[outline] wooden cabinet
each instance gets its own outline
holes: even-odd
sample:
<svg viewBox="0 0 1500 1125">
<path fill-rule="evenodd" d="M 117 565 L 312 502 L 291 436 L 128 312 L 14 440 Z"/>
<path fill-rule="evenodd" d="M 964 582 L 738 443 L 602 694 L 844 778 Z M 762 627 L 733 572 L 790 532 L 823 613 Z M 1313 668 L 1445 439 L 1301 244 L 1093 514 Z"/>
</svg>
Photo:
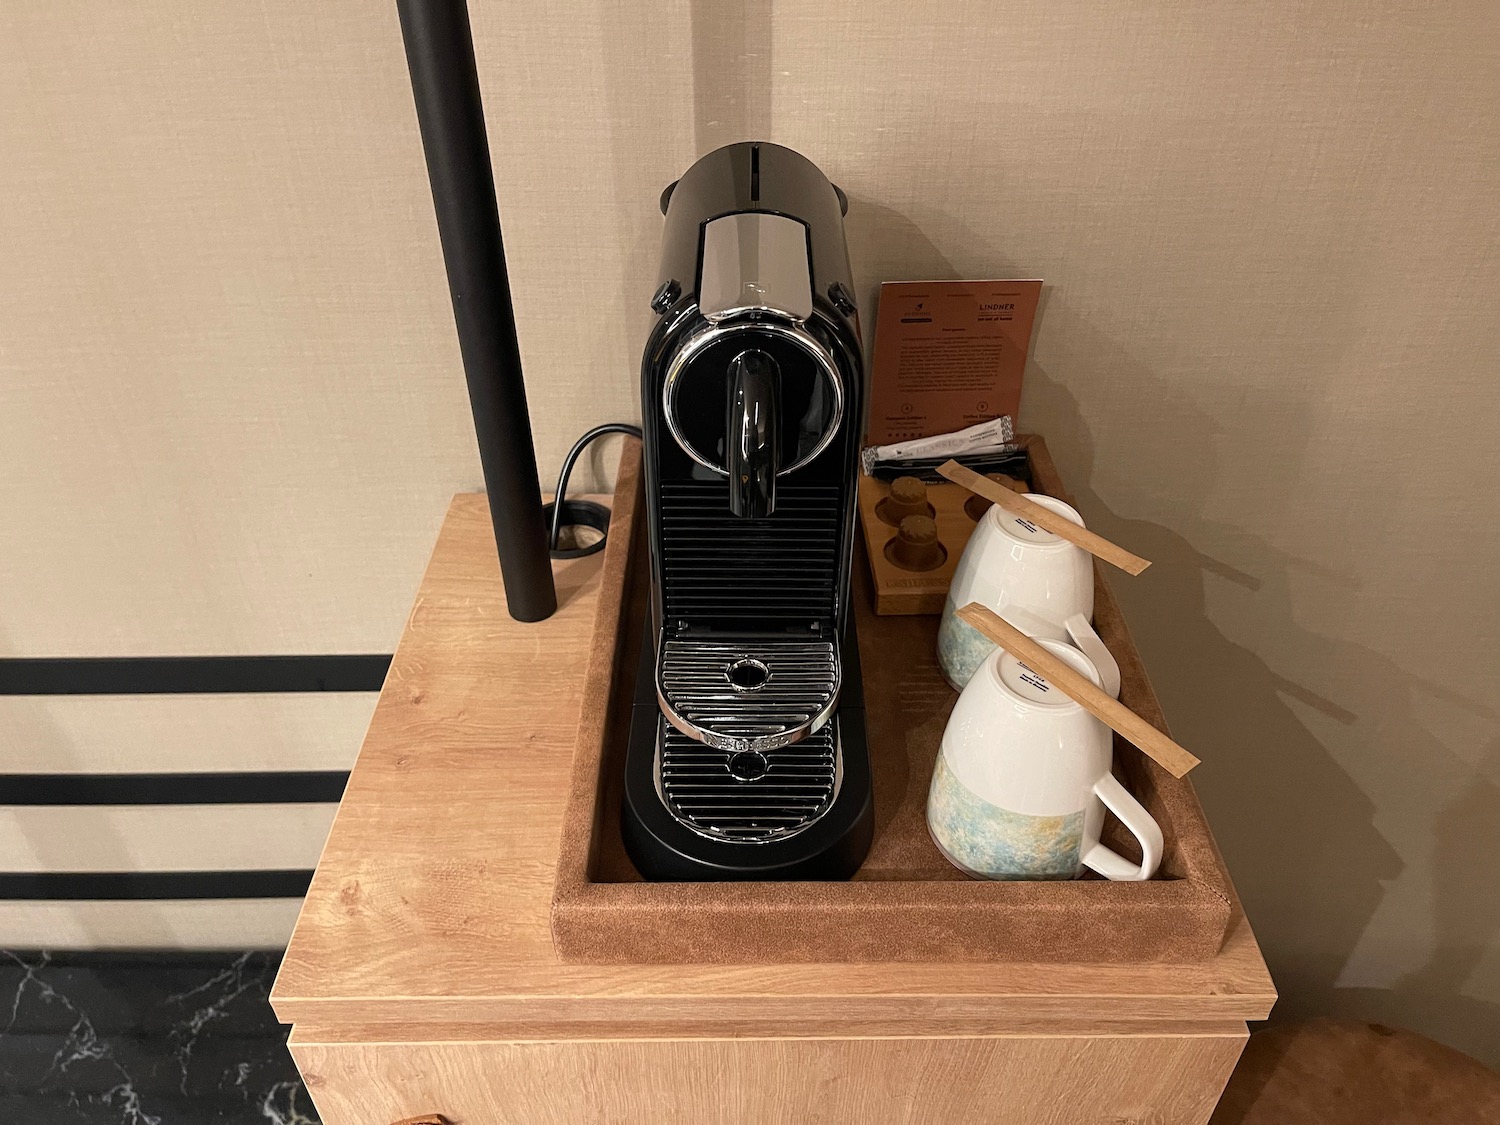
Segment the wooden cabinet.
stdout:
<svg viewBox="0 0 1500 1125">
<path fill-rule="evenodd" d="M 600 555 L 558 564 L 559 612 L 545 624 L 519 624 L 506 615 L 483 496 L 461 495 L 450 509 L 273 992 L 277 1015 L 294 1026 L 290 1047 L 326 1125 L 378 1125 L 436 1114 L 456 1125 L 745 1125 L 1142 1123 L 1196 1125 L 1206 1122 L 1247 1036 L 1246 1020 L 1265 1018 L 1276 996 L 1248 924 L 1239 914 L 1219 955 L 1206 963 L 1125 965 L 938 963 L 710 966 L 579 965 L 560 962 L 549 938 L 551 885 L 600 576 Z"/>
<path fill-rule="evenodd" d="M 700 1038 L 342 1045 L 302 1044 L 294 1049 L 326 1125 L 391 1122 L 419 1104 L 436 1105 L 453 1125 L 574 1125 L 593 1121 L 612 1125 L 738 1123 L 758 1125 L 906 1125 L 920 1122 L 969 1123 L 1206 1122 L 1242 1047 L 1245 1027 L 1226 1026 L 1218 1035 L 1206 1030 L 1160 1035 L 1011 1035 L 923 1038 L 714 1039 Z"/>
</svg>

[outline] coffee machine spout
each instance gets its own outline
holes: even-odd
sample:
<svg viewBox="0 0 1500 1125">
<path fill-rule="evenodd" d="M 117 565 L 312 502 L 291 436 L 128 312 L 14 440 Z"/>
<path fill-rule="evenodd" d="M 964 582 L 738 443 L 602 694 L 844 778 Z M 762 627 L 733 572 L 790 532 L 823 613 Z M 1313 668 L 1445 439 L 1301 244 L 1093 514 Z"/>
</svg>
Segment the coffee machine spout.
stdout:
<svg viewBox="0 0 1500 1125">
<path fill-rule="evenodd" d="M 747 349 L 734 358 L 728 368 L 729 392 L 727 399 L 725 448 L 731 512 L 742 518 L 765 518 L 774 511 L 778 459 L 780 395 L 780 372 L 775 360 L 763 351 Z"/>
</svg>

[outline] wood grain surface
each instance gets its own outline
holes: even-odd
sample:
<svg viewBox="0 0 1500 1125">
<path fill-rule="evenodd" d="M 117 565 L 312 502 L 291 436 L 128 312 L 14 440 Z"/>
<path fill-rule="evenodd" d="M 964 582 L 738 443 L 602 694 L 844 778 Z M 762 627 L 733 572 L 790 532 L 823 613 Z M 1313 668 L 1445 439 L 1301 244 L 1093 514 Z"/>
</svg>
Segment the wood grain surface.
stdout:
<svg viewBox="0 0 1500 1125">
<path fill-rule="evenodd" d="M 927 485 L 927 499 L 933 510 L 940 543 L 946 554 L 941 565 L 929 571 L 911 571 L 897 565 L 885 555 L 885 545 L 897 535 L 897 529 L 886 523 L 876 514 L 879 503 L 890 494 L 890 483 L 860 473 L 858 480 L 859 519 L 874 587 L 876 613 L 890 615 L 941 614 L 959 560 L 977 521 L 964 510 L 969 493 L 961 488 L 942 482 Z"/>
<path fill-rule="evenodd" d="M 1217 958 L 1202 963 L 1123 966 L 971 963 L 654 966 L 562 964 L 552 948 L 549 911 L 565 795 L 582 699 L 583 667 L 598 605 L 601 555 L 556 564 L 560 609 L 547 623 L 521 624 L 506 615 L 484 496 L 468 493 L 454 498 L 271 997 L 281 1020 L 325 1025 L 398 1020 L 413 1024 L 473 1022 L 494 1035 L 538 1021 L 646 1024 L 697 1021 L 707 1026 L 763 1021 L 783 1034 L 830 1017 L 868 1021 L 937 1019 L 1238 1020 L 1265 1018 L 1276 995 L 1248 924 L 1238 915 Z"/>
<path fill-rule="evenodd" d="M 417 1112 L 438 1112 L 459 1125 L 579 1125 L 585 1123 L 676 1125 L 871 1125 L 1073 1125 L 1110 1122 L 1149 1122 L 1153 1125 L 1204 1125 L 1247 1035 L 1240 1024 L 1213 1034 L 1160 1034 L 1136 1037 L 1096 1036 L 836 1039 L 643 1039 L 616 1041 L 425 1043 L 377 1045 L 293 1045 L 293 1052 L 325 1125 L 372 1125 Z"/>
</svg>

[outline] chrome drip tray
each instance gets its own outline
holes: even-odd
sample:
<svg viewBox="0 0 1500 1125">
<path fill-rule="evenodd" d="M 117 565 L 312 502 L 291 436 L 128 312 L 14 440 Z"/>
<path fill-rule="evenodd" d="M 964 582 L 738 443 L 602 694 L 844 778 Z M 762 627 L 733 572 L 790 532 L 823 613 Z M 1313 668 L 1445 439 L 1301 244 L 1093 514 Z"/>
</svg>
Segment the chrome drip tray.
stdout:
<svg viewBox="0 0 1500 1125">
<path fill-rule="evenodd" d="M 662 641 L 656 672 L 657 696 L 666 719 L 684 735 L 721 751 L 765 754 L 803 740 L 827 723 L 837 703 L 841 677 L 838 651 L 831 641 L 773 636 L 720 634 L 712 638 L 672 637 Z"/>
<path fill-rule="evenodd" d="M 707 838 L 734 843 L 763 843 L 790 838 L 810 826 L 832 806 L 843 777 L 837 718 L 792 746 L 766 751 L 715 749 L 676 730 L 663 719 L 658 723 L 656 758 L 656 787 L 664 805 L 680 823 Z"/>
</svg>

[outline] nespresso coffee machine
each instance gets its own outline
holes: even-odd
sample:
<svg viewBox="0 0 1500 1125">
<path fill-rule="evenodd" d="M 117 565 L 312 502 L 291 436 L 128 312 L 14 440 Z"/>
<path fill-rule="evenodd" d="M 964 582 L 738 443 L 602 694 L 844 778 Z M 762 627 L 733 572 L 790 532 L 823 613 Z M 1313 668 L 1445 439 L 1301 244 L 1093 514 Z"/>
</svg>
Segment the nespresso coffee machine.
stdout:
<svg viewBox="0 0 1500 1125">
<path fill-rule="evenodd" d="M 642 365 L 645 480 L 651 564 L 651 601 L 627 751 L 623 828 L 630 855 L 647 879 L 834 879 L 850 877 L 868 851 L 873 821 L 860 674 L 849 599 L 858 445 L 864 402 L 863 362 L 844 229 L 845 198 L 810 161 L 782 146 L 751 142 L 724 147 L 700 159 L 661 196 L 665 225 L 660 283 L 651 306 L 658 316 Z"/>
</svg>

